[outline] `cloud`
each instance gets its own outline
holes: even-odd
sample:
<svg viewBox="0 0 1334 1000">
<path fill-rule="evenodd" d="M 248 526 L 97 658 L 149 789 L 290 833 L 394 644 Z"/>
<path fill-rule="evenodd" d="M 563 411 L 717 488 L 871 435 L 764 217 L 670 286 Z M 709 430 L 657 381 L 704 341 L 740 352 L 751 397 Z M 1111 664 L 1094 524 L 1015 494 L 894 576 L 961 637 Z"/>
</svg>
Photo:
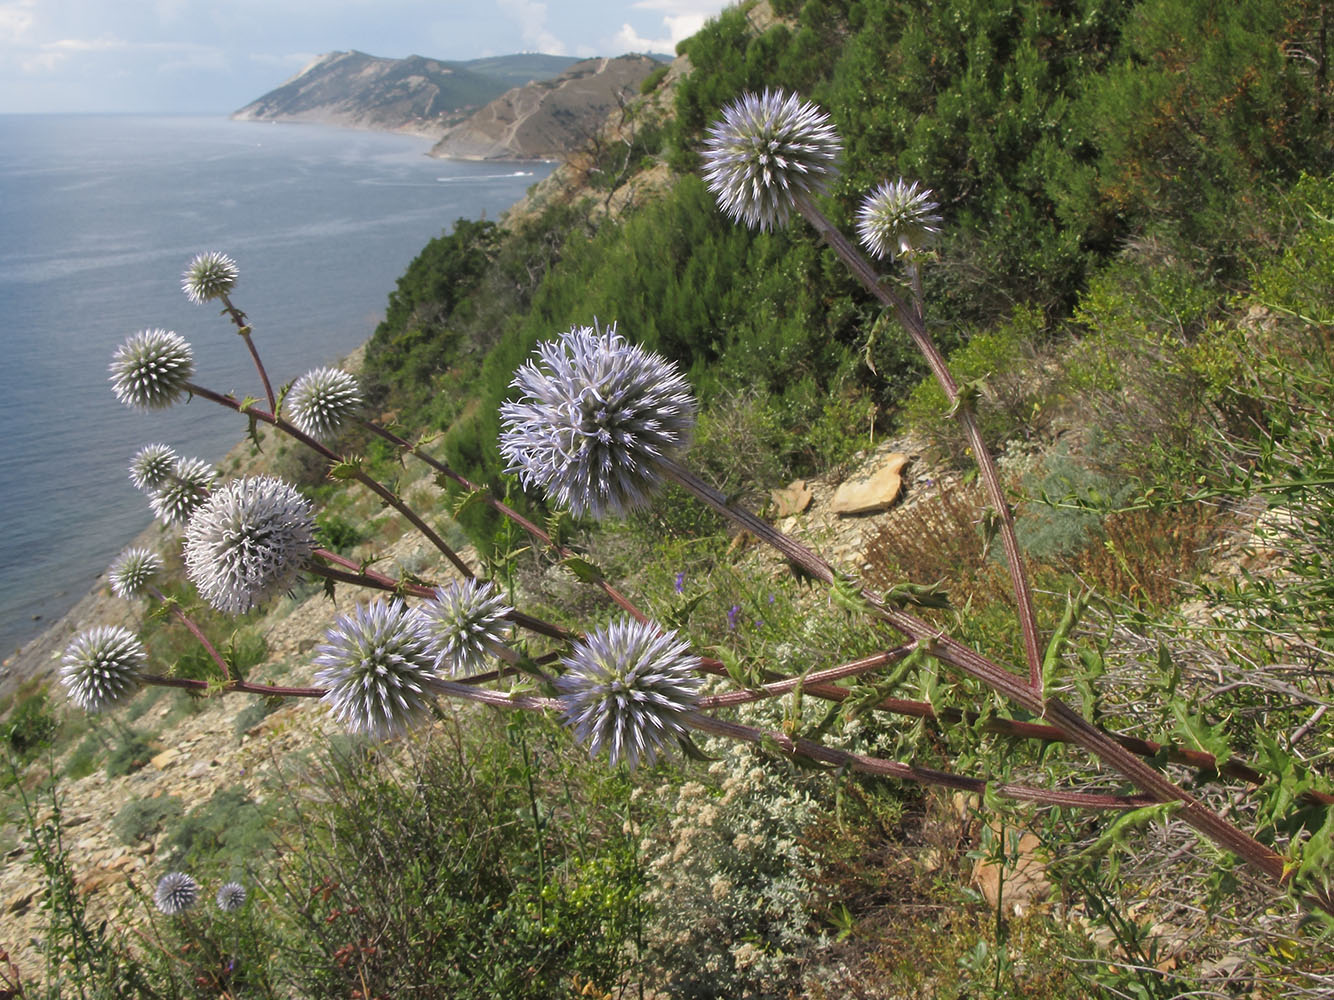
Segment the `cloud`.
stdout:
<svg viewBox="0 0 1334 1000">
<path fill-rule="evenodd" d="M 532 50 L 550 54 L 562 55 L 567 52 L 566 46 L 547 26 L 547 4 L 530 0 L 498 0 L 497 6 L 505 16 L 519 27 L 523 44 Z"/>
<path fill-rule="evenodd" d="M 37 51 L 23 60 L 22 65 L 25 70 L 53 70 L 68 59 L 92 54 L 117 53 L 150 56 L 154 61 L 153 66 L 159 71 L 175 71 L 200 68 L 213 69 L 224 67 L 228 61 L 219 47 L 189 42 L 134 42 L 114 37 L 102 37 L 89 39 L 68 38 L 42 43 L 36 47 Z"/>
<path fill-rule="evenodd" d="M 17 2 L 0 3 L 0 43 L 13 43 L 22 41 L 29 32 L 33 24 L 36 0 L 17 0 Z"/>
<path fill-rule="evenodd" d="M 662 22 L 666 34 L 652 39 L 639 34 L 629 23 L 625 23 L 612 39 L 617 52 L 641 52 L 674 53 L 678 42 L 698 32 L 711 14 L 697 13 L 682 13 L 684 14 L 664 16 Z M 647 6 L 647 4 L 638 4 L 635 6 Z"/>
</svg>

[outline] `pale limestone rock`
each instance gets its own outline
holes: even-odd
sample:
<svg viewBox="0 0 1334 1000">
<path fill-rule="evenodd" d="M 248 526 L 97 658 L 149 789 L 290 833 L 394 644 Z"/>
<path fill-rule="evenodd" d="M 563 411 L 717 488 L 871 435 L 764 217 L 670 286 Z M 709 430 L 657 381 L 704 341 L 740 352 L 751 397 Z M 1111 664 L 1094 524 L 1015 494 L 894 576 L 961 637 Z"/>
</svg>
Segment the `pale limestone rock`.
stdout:
<svg viewBox="0 0 1334 1000">
<path fill-rule="evenodd" d="M 883 457 L 875 467 L 863 467 L 841 485 L 835 493 L 831 506 L 833 512 L 839 514 L 854 514 L 886 510 L 898 497 L 902 489 L 902 471 L 908 460 L 908 456 L 901 452 L 893 452 Z"/>
<path fill-rule="evenodd" d="M 814 492 L 805 480 L 795 480 L 786 487 L 772 490 L 770 495 L 775 517 L 784 518 L 804 512 L 810 505 L 814 496 Z"/>
</svg>

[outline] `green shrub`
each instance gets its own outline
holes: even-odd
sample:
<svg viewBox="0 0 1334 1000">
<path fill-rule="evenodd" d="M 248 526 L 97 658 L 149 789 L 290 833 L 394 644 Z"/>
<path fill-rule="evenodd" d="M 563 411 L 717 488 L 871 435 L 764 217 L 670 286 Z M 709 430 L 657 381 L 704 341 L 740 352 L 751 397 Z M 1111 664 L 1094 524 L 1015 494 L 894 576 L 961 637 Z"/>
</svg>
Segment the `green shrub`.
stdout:
<svg viewBox="0 0 1334 1000">
<path fill-rule="evenodd" d="M 670 69 L 669 65 L 664 64 L 651 71 L 642 81 L 640 87 L 640 93 L 646 95 L 655 90 L 665 77 Z"/>
<path fill-rule="evenodd" d="M 97 770 L 99 759 L 105 748 L 104 739 L 99 733 L 93 732 L 85 736 L 68 758 L 65 765 L 65 776 L 70 780 L 74 781 L 93 773 Z"/>
<path fill-rule="evenodd" d="M 106 774 L 110 777 L 120 777 L 134 772 L 145 766 L 156 752 L 148 735 L 130 728 L 124 728 L 114 740 L 105 765 Z"/>
<path fill-rule="evenodd" d="M 133 848 L 157 834 L 168 821 L 180 816 L 183 812 L 182 800 L 178 796 L 167 795 L 154 798 L 132 800 L 125 803 L 112 820 L 112 830 L 124 845 Z"/>
<path fill-rule="evenodd" d="M 253 801 L 240 785 L 216 790 L 208 801 L 195 807 L 170 829 L 164 843 L 172 866 L 183 867 L 203 866 L 243 868 L 256 862 L 274 844 L 275 832 L 270 825 L 271 810 Z"/>
<path fill-rule="evenodd" d="M 11 711 L 0 728 L 0 734 L 11 751 L 21 760 L 29 760 L 50 744 L 59 730 L 59 722 L 52 709 L 46 691 L 40 691 L 23 698 Z"/>
</svg>

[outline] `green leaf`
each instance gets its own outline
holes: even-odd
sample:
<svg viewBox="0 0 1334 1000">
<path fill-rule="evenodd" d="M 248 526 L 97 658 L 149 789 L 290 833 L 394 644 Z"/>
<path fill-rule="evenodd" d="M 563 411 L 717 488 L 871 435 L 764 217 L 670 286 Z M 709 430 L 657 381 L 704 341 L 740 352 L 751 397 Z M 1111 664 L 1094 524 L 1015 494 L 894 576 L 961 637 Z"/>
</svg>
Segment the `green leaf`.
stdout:
<svg viewBox="0 0 1334 1000">
<path fill-rule="evenodd" d="M 486 494 L 486 490 L 478 489 L 465 493 L 454 502 L 452 510 L 452 516 L 457 519 L 466 509 L 482 501 Z M 447 488 L 454 483 L 442 473 L 438 473 L 435 478 L 436 484 Z"/>
<path fill-rule="evenodd" d="M 362 471 L 361 460 L 358 456 L 349 456 L 331 465 L 328 474 L 329 479 L 342 480 L 355 479 Z"/>
<path fill-rule="evenodd" d="M 835 576 L 830 593 L 831 599 L 835 604 L 854 615 L 869 615 L 872 610 L 863 593 L 860 584 L 848 575 L 835 571 Z"/>
<path fill-rule="evenodd" d="M 596 566 L 584 559 L 575 556 L 571 556 L 560 560 L 559 564 L 574 574 L 583 583 L 595 583 L 605 579 L 604 575 Z"/>
<path fill-rule="evenodd" d="M 1205 722 L 1202 717 L 1192 715 L 1182 703 L 1176 701 L 1171 704 L 1172 712 L 1177 721 L 1177 732 L 1196 748 L 1212 754 L 1216 760 L 1216 769 L 1221 768 L 1231 755 L 1231 751 L 1222 732 L 1222 725 L 1212 726 Z"/>
<path fill-rule="evenodd" d="M 1050 689 L 1057 672 L 1061 666 L 1063 653 L 1069 641 L 1071 633 L 1077 625 L 1091 598 L 1091 592 L 1085 592 L 1075 596 L 1067 595 L 1067 604 L 1062 616 L 1047 646 L 1042 665 L 1042 675 L 1044 696 Z"/>
<path fill-rule="evenodd" d="M 952 605 L 948 592 L 943 587 L 944 579 L 929 585 L 910 583 L 904 583 L 893 586 L 884 596 L 885 602 L 899 608 L 903 608 L 909 605 L 926 608 L 949 609 Z"/>
</svg>

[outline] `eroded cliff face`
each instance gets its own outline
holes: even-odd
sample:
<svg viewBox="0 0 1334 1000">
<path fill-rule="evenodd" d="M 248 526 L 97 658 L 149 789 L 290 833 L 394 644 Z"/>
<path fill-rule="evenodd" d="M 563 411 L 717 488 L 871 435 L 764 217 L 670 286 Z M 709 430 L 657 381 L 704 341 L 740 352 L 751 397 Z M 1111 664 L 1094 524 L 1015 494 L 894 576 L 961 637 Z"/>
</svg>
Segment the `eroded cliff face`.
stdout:
<svg viewBox="0 0 1334 1000">
<path fill-rule="evenodd" d="M 629 55 L 612 58 L 595 58 L 576 63 L 556 79 L 534 82 L 508 91 L 459 124 L 451 126 L 430 153 L 435 157 L 472 160 L 561 158 L 585 144 L 599 132 L 609 117 L 638 93 L 640 84 L 660 63 L 648 56 Z"/>
</svg>

